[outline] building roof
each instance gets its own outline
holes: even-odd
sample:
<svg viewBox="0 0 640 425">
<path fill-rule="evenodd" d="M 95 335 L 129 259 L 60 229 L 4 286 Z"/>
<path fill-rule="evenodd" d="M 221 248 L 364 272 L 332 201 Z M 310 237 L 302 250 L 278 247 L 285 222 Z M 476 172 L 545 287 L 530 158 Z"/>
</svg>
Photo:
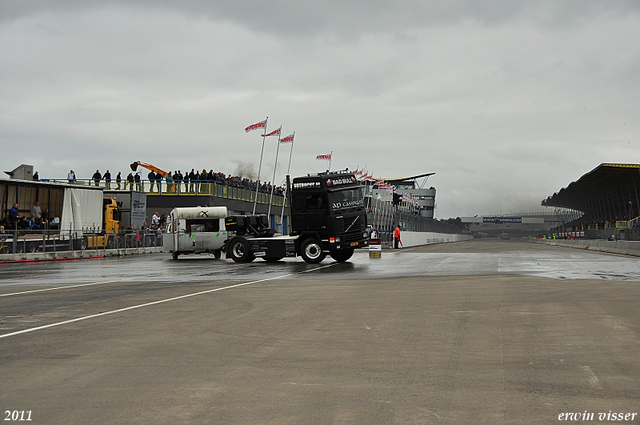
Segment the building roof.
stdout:
<svg viewBox="0 0 640 425">
<path fill-rule="evenodd" d="M 629 201 L 636 212 L 640 209 L 640 168 L 640 164 L 621 164 L 603 163 L 556 193 L 542 201 L 542 206 L 559 207 L 567 208 L 588 213 L 592 213 L 611 218 L 622 215 L 629 209 Z"/>
<path fill-rule="evenodd" d="M 408 177 L 400 178 L 382 178 L 378 180 L 380 180 L 391 183 L 395 182 L 399 182 L 417 179 L 423 177 L 430 176 L 435 174 L 435 172 L 431 172 L 433 173 L 426 173 Z"/>
</svg>

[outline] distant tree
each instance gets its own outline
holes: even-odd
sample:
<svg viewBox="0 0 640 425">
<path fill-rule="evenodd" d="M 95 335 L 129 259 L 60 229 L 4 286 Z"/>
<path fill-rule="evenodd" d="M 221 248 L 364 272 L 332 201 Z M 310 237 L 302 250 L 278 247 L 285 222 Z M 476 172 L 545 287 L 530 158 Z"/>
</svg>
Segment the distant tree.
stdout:
<svg viewBox="0 0 640 425">
<path fill-rule="evenodd" d="M 460 217 L 458 217 L 454 218 L 442 219 L 440 221 L 445 223 L 459 227 L 464 228 L 464 225 Z"/>
</svg>

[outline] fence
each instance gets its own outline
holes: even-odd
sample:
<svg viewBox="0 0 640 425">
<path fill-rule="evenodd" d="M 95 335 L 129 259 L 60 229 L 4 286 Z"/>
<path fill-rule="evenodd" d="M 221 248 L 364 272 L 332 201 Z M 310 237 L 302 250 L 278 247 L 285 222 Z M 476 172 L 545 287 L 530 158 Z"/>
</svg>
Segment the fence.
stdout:
<svg viewBox="0 0 640 425">
<path fill-rule="evenodd" d="M 0 255 L 14 254 L 73 252 L 77 251 L 81 254 L 85 251 L 108 250 L 134 248 L 162 247 L 162 233 L 156 230 L 124 230 L 117 233 L 104 234 L 85 229 L 84 231 L 72 232 L 63 232 L 50 230 L 28 231 L 16 230 L 0 233 Z"/>
</svg>

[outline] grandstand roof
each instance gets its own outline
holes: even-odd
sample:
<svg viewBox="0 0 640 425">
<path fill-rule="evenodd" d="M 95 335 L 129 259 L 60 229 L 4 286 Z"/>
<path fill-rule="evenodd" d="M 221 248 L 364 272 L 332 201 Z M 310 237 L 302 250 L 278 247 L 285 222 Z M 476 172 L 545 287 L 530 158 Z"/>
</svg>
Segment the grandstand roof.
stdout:
<svg viewBox="0 0 640 425">
<path fill-rule="evenodd" d="M 384 181 L 389 183 L 406 181 L 411 180 L 417 179 L 423 177 L 430 176 L 435 174 L 435 172 L 431 172 L 433 173 L 426 173 L 408 177 L 400 178 L 390 178 L 392 179 L 386 178 L 381 178 L 380 180 Z"/>
<path fill-rule="evenodd" d="M 640 210 L 640 195 L 638 191 L 640 187 L 640 164 L 619 164 L 603 163 L 556 193 L 542 201 L 542 206 L 559 207 L 567 208 L 604 217 L 612 218 L 625 215 L 629 208 L 629 201 L 636 212 Z"/>
</svg>

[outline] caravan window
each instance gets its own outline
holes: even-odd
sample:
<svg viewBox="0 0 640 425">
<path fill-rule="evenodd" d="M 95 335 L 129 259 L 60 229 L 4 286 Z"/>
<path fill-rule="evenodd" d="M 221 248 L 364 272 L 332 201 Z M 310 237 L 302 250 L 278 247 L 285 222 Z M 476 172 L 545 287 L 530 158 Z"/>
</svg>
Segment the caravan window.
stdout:
<svg viewBox="0 0 640 425">
<path fill-rule="evenodd" d="M 220 232 L 220 220 L 218 219 L 211 220 L 195 219 L 190 220 L 186 220 L 186 232 L 189 233 L 212 232 Z"/>
</svg>

